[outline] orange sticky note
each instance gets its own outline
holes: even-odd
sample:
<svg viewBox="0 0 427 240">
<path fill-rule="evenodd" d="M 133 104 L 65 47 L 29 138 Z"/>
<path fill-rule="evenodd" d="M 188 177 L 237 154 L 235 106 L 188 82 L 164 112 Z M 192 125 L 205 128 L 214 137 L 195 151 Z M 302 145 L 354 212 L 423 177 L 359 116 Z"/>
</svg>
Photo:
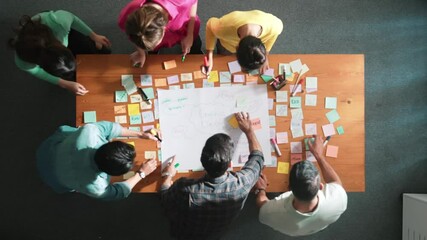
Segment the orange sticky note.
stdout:
<svg viewBox="0 0 427 240">
<path fill-rule="evenodd" d="M 130 116 L 135 115 L 139 115 L 140 113 L 139 108 L 140 110 L 140 104 L 136 103 L 137 104 L 128 104 L 128 115 Z"/>
<path fill-rule="evenodd" d="M 258 118 L 253 119 L 251 121 L 253 130 L 257 130 L 262 128 L 260 119 Z"/>
<path fill-rule="evenodd" d="M 120 105 L 118 106 L 114 106 L 114 113 L 117 114 L 125 114 L 126 112 L 126 105 Z"/>
<path fill-rule="evenodd" d="M 339 147 L 338 146 L 328 145 L 327 144 L 326 156 L 330 157 L 337 158 L 338 152 Z"/>
<path fill-rule="evenodd" d="M 156 87 L 167 86 L 167 82 L 166 78 L 157 78 L 159 79 L 155 79 L 155 85 Z"/>
<path fill-rule="evenodd" d="M 194 76 L 194 79 L 198 79 L 205 78 L 205 76 L 201 71 L 200 69 L 199 71 L 195 71 L 193 72 Z"/>
<path fill-rule="evenodd" d="M 234 128 L 238 128 L 238 124 L 237 119 L 236 119 L 234 114 L 229 118 L 228 122 L 230 125 L 231 126 Z"/>
<path fill-rule="evenodd" d="M 292 153 L 290 159 L 291 165 L 295 165 L 294 164 L 299 162 L 303 160 L 302 155 L 302 153 L 294 153 L 293 155 Z"/>
<path fill-rule="evenodd" d="M 258 81 L 258 77 L 257 75 L 253 75 L 247 74 L 245 76 L 247 82 L 256 82 Z"/>
<path fill-rule="evenodd" d="M 133 142 L 126 142 L 126 143 L 131 145 L 135 147 L 135 143 Z"/>
<path fill-rule="evenodd" d="M 209 75 L 208 82 L 217 82 L 219 81 L 218 72 L 219 71 L 211 71 Z"/>
<path fill-rule="evenodd" d="M 277 173 L 282 174 L 288 174 L 289 172 L 289 163 L 287 162 L 278 162 L 277 169 Z"/>
<path fill-rule="evenodd" d="M 176 67 L 176 61 L 174 60 L 169 60 L 171 61 L 167 61 L 163 62 L 163 65 L 165 70 L 171 69 Z"/>
</svg>

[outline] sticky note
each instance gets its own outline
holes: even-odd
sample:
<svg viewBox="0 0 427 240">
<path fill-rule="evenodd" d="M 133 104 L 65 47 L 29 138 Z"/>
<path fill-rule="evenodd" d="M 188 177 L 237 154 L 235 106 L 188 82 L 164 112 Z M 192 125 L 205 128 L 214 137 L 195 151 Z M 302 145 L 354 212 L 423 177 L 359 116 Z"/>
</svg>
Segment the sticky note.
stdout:
<svg viewBox="0 0 427 240">
<path fill-rule="evenodd" d="M 126 114 L 126 105 L 120 105 L 118 106 L 114 106 L 114 114 Z"/>
<path fill-rule="evenodd" d="M 125 89 L 128 95 L 132 94 L 136 92 L 137 92 L 137 87 L 133 81 L 128 83 L 127 83 L 124 85 L 123 86 Z"/>
<path fill-rule="evenodd" d="M 276 91 L 276 102 L 287 102 L 288 100 L 288 92 L 286 91 Z"/>
<path fill-rule="evenodd" d="M 277 169 L 277 173 L 282 174 L 288 174 L 289 172 L 289 163 L 287 162 L 278 162 Z"/>
<path fill-rule="evenodd" d="M 145 159 L 155 159 L 157 155 L 156 151 L 145 151 L 144 154 Z"/>
<path fill-rule="evenodd" d="M 150 104 L 144 101 L 143 101 L 141 102 L 140 103 L 140 109 L 143 110 L 147 110 L 152 108 L 152 104 Z"/>
<path fill-rule="evenodd" d="M 291 165 L 293 165 L 297 163 L 302 161 L 303 160 L 302 153 L 291 153 L 290 156 L 290 161 Z"/>
<path fill-rule="evenodd" d="M 133 75 L 121 75 L 121 85 L 123 86 L 131 82 L 133 82 Z"/>
<path fill-rule="evenodd" d="M 290 62 L 290 65 L 292 72 L 300 72 L 301 69 L 302 71 L 302 63 L 300 59 L 297 59 L 297 60 Z"/>
<path fill-rule="evenodd" d="M 306 77 L 305 80 L 306 84 L 306 88 L 318 89 L 317 88 L 317 77 Z"/>
<path fill-rule="evenodd" d="M 167 61 L 163 62 L 163 66 L 165 70 L 171 69 L 176 67 L 176 61 L 174 60 L 169 60 L 171 61 Z"/>
<path fill-rule="evenodd" d="M 154 122 L 154 116 L 152 111 L 145 111 L 141 113 L 142 117 L 144 123 L 147 123 Z"/>
<path fill-rule="evenodd" d="M 209 88 L 214 87 L 214 83 L 213 82 L 209 82 L 208 79 L 203 79 L 203 88 Z"/>
<path fill-rule="evenodd" d="M 228 65 L 230 73 L 232 73 L 241 72 L 241 68 L 237 60 L 235 61 L 229 62 Z"/>
<path fill-rule="evenodd" d="M 277 144 L 281 144 L 288 143 L 288 133 L 286 132 L 277 132 L 276 134 L 276 138 Z"/>
<path fill-rule="evenodd" d="M 153 80 L 151 75 L 142 75 L 140 76 L 141 86 L 152 86 L 153 84 Z"/>
<path fill-rule="evenodd" d="M 255 84 L 258 80 L 258 76 L 254 76 L 249 74 L 246 74 L 245 77 L 248 85 L 249 82 L 255 82 Z"/>
<path fill-rule="evenodd" d="M 229 72 L 219 72 L 220 76 L 220 83 L 230 83 L 231 81 L 231 73 Z"/>
<path fill-rule="evenodd" d="M 305 135 L 304 134 L 302 127 L 302 120 L 300 119 L 291 119 L 291 131 L 293 138 L 297 138 Z"/>
<path fill-rule="evenodd" d="M 266 75 L 261 75 L 261 79 L 265 82 L 267 83 L 268 82 L 273 79 L 273 77 Z"/>
<path fill-rule="evenodd" d="M 146 126 L 142 126 L 142 131 L 144 131 L 144 132 L 148 130 L 150 130 L 154 128 L 154 125 L 144 125 Z"/>
<path fill-rule="evenodd" d="M 269 128 L 269 130 L 270 138 L 274 138 L 276 136 L 276 132 L 275 128 Z M 274 148 L 273 151 L 271 152 L 274 152 Z"/>
<path fill-rule="evenodd" d="M 245 75 L 241 74 L 237 74 L 233 75 L 233 82 L 236 83 L 241 83 L 245 82 Z"/>
<path fill-rule="evenodd" d="M 291 85 L 293 84 L 289 85 L 290 92 L 292 92 L 293 89 L 295 93 L 300 93 L 302 92 L 302 88 L 301 84 L 298 84 L 296 88 L 294 90 L 295 85 Z"/>
<path fill-rule="evenodd" d="M 274 77 L 275 76 L 274 69 L 272 68 L 270 68 L 268 69 L 262 74 L 267 76 Z"/>
<path fill-rule="evenodd" d="M 135 147 L 135 143 L 133 142 L 125 142 L 128 144 L 133 146 L 134 147 Z"/>
<path fill-rule="evenodd" d="M 305 64 L 304 63 L 301 69 L 300 76 L 301 76 L 308 72 L 309 70 L 308 66 Z"/>
<path fill-rule="evenodd" d="M 219 81 L 218 72 L 219 71 L 211 71 L 209 75 L 208 81 L 211 82 L 217 82 Z"/>
<path fill-rule="evenodd" d="M 336 109 L 337 105 L 337 98 L 335 97 L 326 97 L 325 100 L 325 108 L 328 109 Z"/>
<path fill-rule="evenodd" d="M 301 108 L 301 97 L 297 96 L 299 97 L 290 97 L 290 108 Z"/>
<path fill-rule="evenodd" d="M 268 98 L 268 109 L 271 110 L 273 109 L 274 105 L 274 99 L 270 98 Z"/>
<path fill-rule="evenodd" d="M 127 96 L 128 98 L 128 96 L 126 92 L 127 91 L 115 91 L 115 102 L 127 102 L 128 100 Z"/>
<path fill-rule="evenodd" d="M 302 153 L 302 143 L 300 142 L 292 142 L 290 143 L 291 153 Z"/>
<path fill-rule="evenodd" d="M 175 90 L 180 89 L 180 85 L 172 85 L 174 86 L 169 86 L 169 90 Z"/>
<path fill-rule="evenodd" d="M 299 74 L 298 72 L 294 72 L 288 77 L 287 75 L 286 80 L 289 82 L 294 82 L 295 80 L 295 83 L 298 78 Z"/>
<path fill-rule="evenodd" d="M 140 105 L 138 104 L 128 104 L 128 114 L 129 116 L 134 115 L 138 115 L 140 113 L 139 109 Z"/>
<path fill-rule="evenodd" d="M 328 145 L 327 144 L 326 156 L 329 157 L 337 158 L 339 148 L 338 146 Z"/>
<path fill-rule="evenodd" d="M 291 109 L 291 114 L 293 119 L 304 119 L 303 114 L 303 112 L 301 108 L 297 108 L 295 109 Z"/>
<path fill-rule="evenodd" d="M 228 122 L 230 126 L 234 128 L 238 128 L 238 123 L 237 119 L 236 119 L 234 114 L 229 118 Z"/>
<path fill-rule="evenodd" d="M 127 122 L 127 116 L 125 115 L 117 115 L 119 116 L 115 116 L 115 122 L 123 124 L 126 124 Z"/>
<path fill-rule="evenodd" d="M 123 180 L 126 180 L 134 176 L 135 174 L 135 172 L 134 171 L 131 171 L 127 172 L 127 173 L 123 175 Z"/>
<path fill-rule="evenodd" d="M 255 76 L 253 75 L 258 75 L 260 73 L 259 70 L 260 69 L 253 69 L 255 70 L 251 70 L 247 73 L 250 75 Z"/>
<path fill-rule="evenodd" d="M 279 63 L 279 74 L 282 75 L 283 75 L 283 71 L 285 71 L 285 74 L 288 76 L 292 75 L 291 74 L 290 64 L 284 63 Z"/>
<path fill-rule="evenodd" d="M 333 110 L 329 111 L 331 112 L 326 113 L 326 116 L 330 123 L 333 123 L 339 120 L 340 118 L 340 117 L 337 111 L 335 109 Z"/>
<path fill-rule="evenodd" d="M 141 132 L 141 127 L 137 126 L 131 126 L 129 127 L 128 128 L 128 129 L 136 132 Z"/>
<path fill-rule="evenodd" d="M 92 123 L 97 121 L 96 115 L 96 111 L 86 111 L 83 113 L 84 117 L 84 123 Z"/>
<path fill-rule="evenodd" d="M 253 130 L 257 130 L 262 128 L 260 119 L 258 118 L 253 118 L 255 119 L 251 119 L 252 126 Z"/>
<path fill-rule="evenodd" d="M 142 122 L 141 115 L 139 114 L 135 115 L 131 115 L 129 116 L 130 120 L 130 124 L 133 125 L 138 124 L 142 124 Z"/>
<path fill-rule="evenodd" d="M 316 106 L 317 104 L 317 95 L 307 94 L 305 96 L 305 106 Z"/>
<path fill-rule="evenodd" d="M 309 151 L 304 152 L 306 153 L 306 160 L 313 162 L 317 161 L 313 154 Z"/>
<path fill-rule="evenodd" d="M 308 135 L 316 135 L 317 133 L 317 124 L 315 123 L 309 123 L 305 124 L 305 134 Z"/>
<path fill-rule="evenodd" d="M 326 124 L 328 125 L 323 125 L 322 128 L 325 137 L 334 135 L 336 134 L 335 131 L 333 124 Z"/>
<path fill-rule="evenodd" d="M 181 80 L 182 82 L 191 81 L 193 80 L 192 73 L 181 73 Z"/>
<path fill-rule="evenodd" d="M 155 79 L 155 86 L 158 87 L 167 86 L 167 82 L 166 78 L 157 78 L 159 79 Z"/>
<path fill-rule="evenodd" d="M 179 82 L 179 79 L 178 75 L 175 75 L 167 77 L 167 81 L 169 85 L 176 84 L 180 83 Z"/>
<path fill-rule="evenodd" d="M 287 112 L 288 106 L 283 104 L 277 104 L 276 107 L 276 116 L 280 117 L 287 116 Z"/>
<path fill-rule="evenodd" d="M 340 135 L 344 134 L 344 130 L 343 126 L 338 126 L 337 129 L 338 134 Z"/>
<path fill-rule="evenodd" d="M 274 115 L 269 115 L 269 126 L 271 127 L 275 127 L 276 125 L 276 120 Z"/>
<path fill-rule="evenodd" d="M 143 101 L 141 95 L 130 95 L 130 99 L 131 103 L 143 102 L 141 101 Z"/>
<path fill-rule="evenodd" d="M 194 78 L 194 79 L 198 79 L 205 78 L 205 74 L 202 73 L 201 70 L 197 70 L 199 71 L 195 71 L 193 72 Z"/>
</svg>

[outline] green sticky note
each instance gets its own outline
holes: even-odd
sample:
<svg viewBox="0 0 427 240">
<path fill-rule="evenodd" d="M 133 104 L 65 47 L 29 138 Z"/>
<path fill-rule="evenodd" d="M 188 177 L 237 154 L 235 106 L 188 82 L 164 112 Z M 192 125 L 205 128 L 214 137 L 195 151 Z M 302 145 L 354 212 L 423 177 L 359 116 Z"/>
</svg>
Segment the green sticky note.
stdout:
<svg viewBox="0 0 427 240">
<path fill-rule="evenodd" d="M 140 132 L 141 132 L 141 127 L 137 126 L 132 126 L 128 127 L 128 129 L 133 131 Z"/>
<path fill-rule="evenodd" d="M 154 99 L 154 89 L 152 88 L 144 88 L 143 90 L 146 95 L 148 99 Z"/>
<path fill-rule="evenodd" d="M 301 108 L 301 97 L 290 97 L 290 108 Z"/>
<path fill-rule="evenodd" d="M 133 125 L 138 124 L 142 124 L 142 119 L 140 114 L 136 115 L 131 115 L 130 118 L 130 124 Z"/>
<path fill-rule="evenodd" d="M 339 120 L 340 118 L 340 117 L 337 111 L 335 110 L 333 110 L 331 111 L 327 113 L 326 112 L 326 116 L 330 123 L 333 123 Z"/>
<path fill-rule="evenodd" d="M 343 126 L 338 126 L 337 129 L 338 134 L 340 135 L 344 134 L 344 131 Z"/>
<path fill-rule="evenodd" d="M 88 111 L 84 112 L 84 123 L 89 123 L 96 122 L 97 120 L 96 115 L 96 111 Z"/>
<path fill-rule="evenodd" d="M 115 102 L 127 102 L 128 100 L 128 96 L 126 92 L 127 91 L 115 91 Z"/>
<path fill-rule="evenodd" d="M 273 79 L 271 76 L 267 75 L 261 75 L 261 79 L 262 78 L 264 82 L 268 82 Z"/>
<path fill-rule="evenodd" d="M 315 138 L 305 138 L 304 141 L 305 145 L 305 149 L 308 151 L 309 151 L 309 147 L 308 143 L 309 139 L 313 144 L 315 140 Z"/>
<path fill-rule="evenodd" d="M 271 127 L 275 127 L 276 125 L 276 120 L 274 115 L 269 115 L 269 126 Z"/>
<path fill-rule="evenodd" d="M 325 108 L 328 109 L 336 109 L 337 105 L 337 98 L 335 97 L 326 97 L 325 100 Z"/>
</svg>

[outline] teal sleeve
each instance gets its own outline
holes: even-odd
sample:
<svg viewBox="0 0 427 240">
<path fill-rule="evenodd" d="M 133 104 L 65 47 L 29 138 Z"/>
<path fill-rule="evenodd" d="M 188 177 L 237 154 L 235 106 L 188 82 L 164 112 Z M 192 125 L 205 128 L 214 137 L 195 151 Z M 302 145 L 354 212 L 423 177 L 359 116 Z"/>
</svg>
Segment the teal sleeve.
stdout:
<svg viewBox="0 0 427 240">
<path fill-rule="evenodd" d="M 118 200 L 123 199 L 129 196 L 131 192 L 131 189 L 129 185 L 125 182 L 118 182 L 111 184 L 106 188 L 104 193 L 101 195 L 95 197 L 100 199 L 104 200 Z"/>
<path fill-rule="evenodd" d="M 103 137 L 108 140 L 111 140 L 120 136 L 122 131 L 122 127 L 120 124 L 112 122 L 104 121 L 99 121 L 101 122 L 91 123 L 92 124 L 96 125 L 100 132 Z"/>
<path fill-rule="evenodd" d="M 21 59 L 15 54 L 15 62 L 18 67 L 19 68 L 24 71 L 25 71 L 38 78 L 46 81 L 53 84 L 58 85 L 60 78 L 50 74 L 40 67 L 39 65 L 26 62 Z"/>
<path fill-rule="evenodd" d="M 79 18 L 75 15 L 73 13 L 63 10 L 58 10 L 60 11 L 56 11 L 55 14 L 56 15 L 58 19 L 65 19 L 71 22 L 71 28 L 72 28 L 83 34 L 87 36 L 91 33 L 93 32 L 91 28 Z"/>
</svg>

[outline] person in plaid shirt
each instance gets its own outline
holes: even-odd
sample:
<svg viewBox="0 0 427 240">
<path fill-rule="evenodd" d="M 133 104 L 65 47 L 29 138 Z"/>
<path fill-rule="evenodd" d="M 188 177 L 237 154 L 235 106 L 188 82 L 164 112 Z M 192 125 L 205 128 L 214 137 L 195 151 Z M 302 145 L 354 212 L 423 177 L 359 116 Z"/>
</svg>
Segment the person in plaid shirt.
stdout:
<svg viewBox="0 0 427 240">
<path fill-rule="evenodd" d="M 216 239 L 220 238 L 231 223 L 235 220 L 242 209 L 250 191 L 257 181 L 264 163 L 264 160 L 261 147 L 252 128 L 250 118 L 248 113 L 240 112 L 235 114 L 239 127 L 246 136 L 249 144 L 250 155 L 247 161 L 240 171 L 234 172 L 227 171 L 233 156 L 234 148 L 233 142 L 228 135 L 221 133 L 216 134 L 210 137 L 206 142 L 201 155 L 201 161 L 206 173 L 204 177 L 197 179 L 180 178 L 172 184 L 172 178 L 176 175 L 176 170 L 174 166 L 174 158 L 162 172 L 163 182 L 160 191 L 162 204 L 169 219 L 171 224 L 171 236 L 178 239 Z"/>
</svg>

